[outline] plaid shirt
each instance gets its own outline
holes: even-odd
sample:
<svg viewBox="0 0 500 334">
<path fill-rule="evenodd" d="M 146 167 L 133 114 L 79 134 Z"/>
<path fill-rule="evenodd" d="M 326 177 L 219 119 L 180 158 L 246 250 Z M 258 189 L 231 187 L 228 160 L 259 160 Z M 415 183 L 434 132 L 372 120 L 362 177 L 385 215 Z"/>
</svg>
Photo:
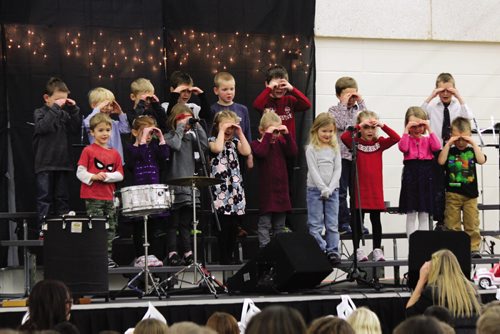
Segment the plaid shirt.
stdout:
<svg viewBox="0 0 500 334">
<path fill-rule="evenodd" d="M 337 130 L 337 139 L 341 149 L 341 155 L 342 159 L 352 160 L 352 156 L 349 148 L 343 144 L 340 138 L 341 134 L 346 130 L 348 126 L 354 126 L 356 123 L 356 116 L 359 111 L 366 110 L 366 105 L 363 99 L 359 104 L 355 104 L 352 108 L 348 109 L 346 105 L 340 103 L 340 102 L 336 105 L 329 108 L 328 111 L 335 119 Z"/>
</svg>

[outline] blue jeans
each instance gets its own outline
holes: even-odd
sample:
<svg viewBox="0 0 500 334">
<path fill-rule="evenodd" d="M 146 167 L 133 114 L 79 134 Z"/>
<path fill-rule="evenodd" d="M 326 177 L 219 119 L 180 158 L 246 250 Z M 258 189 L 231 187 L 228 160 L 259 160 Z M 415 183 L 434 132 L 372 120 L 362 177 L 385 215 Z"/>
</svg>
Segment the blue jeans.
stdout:
<svg viewBox="0 0 500 334">
<path fill-rule="evenodd" d="M 349 191 L 349 196 L 352 196 L 351 184 L 351 176 L 352 160 L 342 159 L 342 166 L 340 182 L 339 195 L 339 213 L 338 217 L 339 225 L 343 227 L 346 226 L 346 227 L 350 226 L 351 219 L 350 216 L 350 212 L 347 199 L 348 189 Z"/>
<path fill-rule="evenodd" d="M 69 171 L 44 171 L 36 174 L 37 196 L 38 229 L 41 229 L 41 226 L 45 217 L 52 213 L 60 215 L 68 212 L 69 210 L 68 179 Z"/>
<path fill-rule="evenodd" d="M 339 200 L 339 193 L 338 189 L 334 191 L 332 195 L 327 199 L 322 199 L 320 190 L 318 188 L 308 187 L 307 190 L 307 198 L 308 220 L 309 233 L 316 239 L 322 251 L 326 252 L 327 254 L 332 253 L 338 254 L 339 237 L 338 226 Z M 323 228 L 326 230 L 325 239 L 321 236 Z"/>
</svg>

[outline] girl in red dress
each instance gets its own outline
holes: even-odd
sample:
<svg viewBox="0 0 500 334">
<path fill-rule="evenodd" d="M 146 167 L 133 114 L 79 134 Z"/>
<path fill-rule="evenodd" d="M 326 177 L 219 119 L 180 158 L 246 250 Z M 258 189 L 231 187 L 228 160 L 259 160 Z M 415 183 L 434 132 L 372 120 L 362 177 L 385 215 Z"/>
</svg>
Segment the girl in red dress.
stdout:
<svg viewBox="0 0 500 334">
<path fill-rule="evenodd" d="M 400 140 L 400 136 L 394 131 L 379 120 L 375 112 L 365 110 L 360 112 L 357 116 L 357 123 L 355 129 L 346 131 L 342 134 L 341 139 L 347 147 L 351 148 L 353 143 L 353 131 L 359 132 L 354 137 L 357 153 L 357 159 L 356 163 L 359 183 L 360 204 L 358 200 L 358 186 L 354 184 L 355 212 L 354 219 L 352 223 L 353 235 L 353 243 L 357 252 L 356 256 L 358 261 L 367 261 L 368 259 L 363 250 L 359 248 L 359 244 L 361 232 L 361 224 L 364 218 L 364 213 L 370 213 L 370 220 L 372 224 L 373 232 L 373 257 L 374 261 L 385 261 L 384 255 L 381 249 L 382 230 L 380 216 L 380 212 L 385 211 L 383 191 L 382 156 L 383 151 L 389 148 L 395 144 Z M 380 128 L 390 137 L 378 137 L 378 128 Z M 360 217 L 358 208 L 361 208 L 362 213 Z"/>
</svg>

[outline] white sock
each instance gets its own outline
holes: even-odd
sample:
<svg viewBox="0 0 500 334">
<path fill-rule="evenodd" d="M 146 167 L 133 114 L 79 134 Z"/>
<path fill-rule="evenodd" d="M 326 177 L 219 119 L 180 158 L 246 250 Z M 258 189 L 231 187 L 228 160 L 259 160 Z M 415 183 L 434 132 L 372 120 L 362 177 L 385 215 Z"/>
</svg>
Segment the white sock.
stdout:
<svg viewBox="0 0 500 334">
<path fill-rule="evenodd" d="M 417 213 L 415 212 L 410 212 L 412 213 L 407 213 L 406 223 L 406 227 L 407 237 L 409 238 L 412 233 L 416 230 L 416 221 Z"/>
<path fill-rule="evenodd" d="M 418 215 L 418 221 L 419 221 L 418 225 L 419 225 L 418 229 L 424 231 L 428 231 L 429 229 L 429 214 L 426 212 L 419 212 Z"/>
</svg>

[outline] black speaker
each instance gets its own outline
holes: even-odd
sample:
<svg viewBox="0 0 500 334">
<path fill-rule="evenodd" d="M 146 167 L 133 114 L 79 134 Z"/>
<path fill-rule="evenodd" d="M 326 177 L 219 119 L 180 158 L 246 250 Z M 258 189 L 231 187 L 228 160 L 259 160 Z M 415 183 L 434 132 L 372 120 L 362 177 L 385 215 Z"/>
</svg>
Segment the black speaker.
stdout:
<svg viewBox="0 0 500 334">
<path fill-rule="evenodd" d="M 420 269 L 424 262 L 429 261 L 434 252 L 443 249 L 447 249 L 454 253 L 457 258 L 463 273 L 466 277 L 470 278 L 471 263 L 470 239 L 469 235 L 462 231 L 416 231 L 410 235 L 409 244 L 409 251 L 408 264 L 409 268 L 408 275 L 408 286 L 413 290 L 418 282 Z"/>
<path fill-rule="evenodd" d="M 281 292 L 312 288 L 320 284 L 322 280 L 332 272 L 332 267 L 326 257 L 313 237 L 306 233 L 281 233 L 271 240 L 269 244 L 257 254 L 257 256 L 249 262 L 227 281 L 227 286 L 230 292 Z"/>
<path fill-rule="evenodd" d="M 107 235 L 105 218 L 95 218 L 91 220 L 87 217 L 69 216 L 61 218 L 46 219 L 47 229 L 44 234 L 44 279 L 55 279 L 64 282 L 68 287 L 74 296 L 93 295 L 108 295 Z"/>
</svg>

